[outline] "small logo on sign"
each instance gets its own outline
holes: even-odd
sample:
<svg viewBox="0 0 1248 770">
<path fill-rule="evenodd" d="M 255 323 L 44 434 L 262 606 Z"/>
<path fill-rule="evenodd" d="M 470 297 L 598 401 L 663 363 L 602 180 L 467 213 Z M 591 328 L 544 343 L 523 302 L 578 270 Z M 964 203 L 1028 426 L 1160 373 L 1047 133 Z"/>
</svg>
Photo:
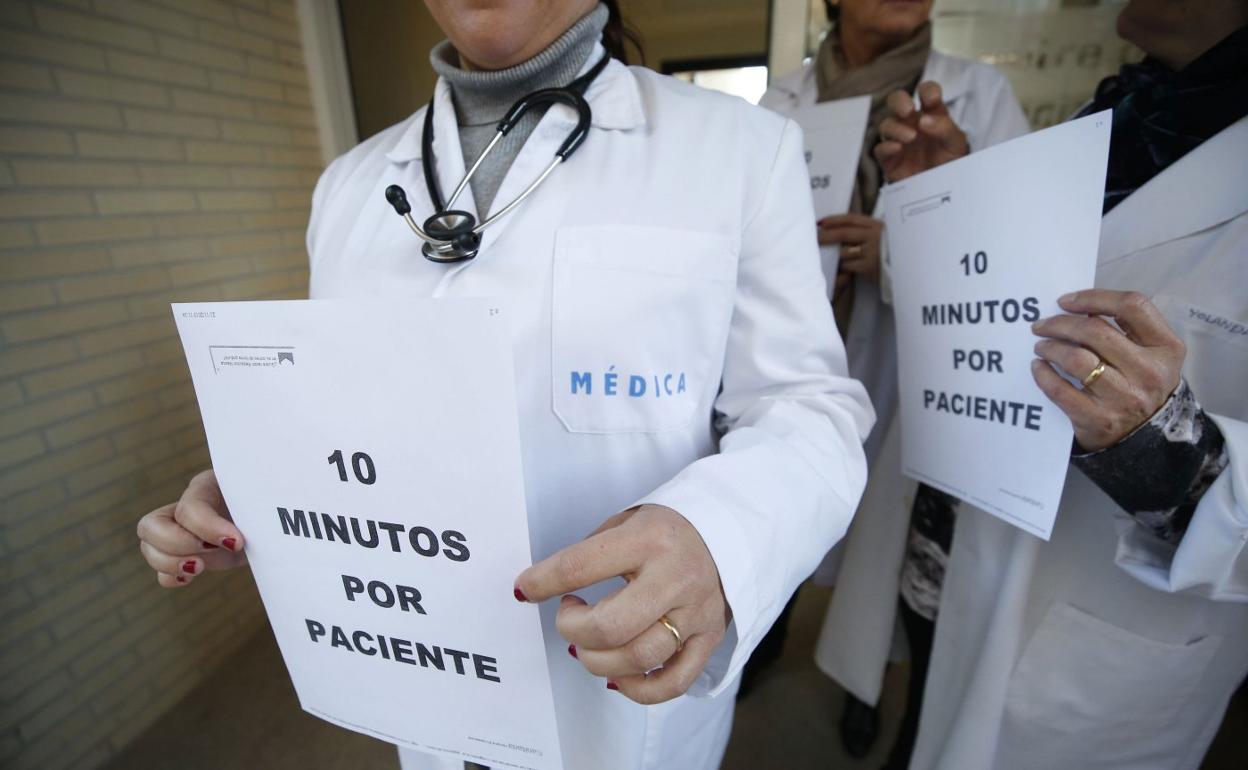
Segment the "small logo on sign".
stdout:
<svg viewBox="0 0 1248 770">
<path fill-rule="evenodd" d="M 214 345 L 209 347 L 215 373 L 219 374 L 228 370 L 249 370 L 274 369 L 285 364 L 294 365 L 294 346 L 236 346 Z"/>
<path fill-rule="evenodd" d="M 931 196 L 903 205 L 901 210 L 903 222 L 922 214 L 937 210 L 952 203 L 952 195 L 950 190 Z"/>
</svg>

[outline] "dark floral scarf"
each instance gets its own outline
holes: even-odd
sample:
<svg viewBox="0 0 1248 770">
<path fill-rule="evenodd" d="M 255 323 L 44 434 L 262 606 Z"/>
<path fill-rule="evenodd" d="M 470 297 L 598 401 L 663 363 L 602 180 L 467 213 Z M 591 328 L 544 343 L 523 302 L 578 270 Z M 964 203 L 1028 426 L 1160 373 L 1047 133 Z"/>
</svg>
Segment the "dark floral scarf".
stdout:
<svg viewBox="0 0 1248 770">
<path fill-rule="evenodd" d="M 1113 109 L 1112 133 L 1103 212 L 1107 212 L 1163 170 L 1248 113 L 1248 26 L 1229 35 L 1180 71 L 1172 71 L 1151 57 L 1137 64 L 1124 65 L 1118 74 L 1105 79 L 1099 84 L 1094 99 L 1082 114 L 1089 114 L 1106 109 Z"/>
</svg>

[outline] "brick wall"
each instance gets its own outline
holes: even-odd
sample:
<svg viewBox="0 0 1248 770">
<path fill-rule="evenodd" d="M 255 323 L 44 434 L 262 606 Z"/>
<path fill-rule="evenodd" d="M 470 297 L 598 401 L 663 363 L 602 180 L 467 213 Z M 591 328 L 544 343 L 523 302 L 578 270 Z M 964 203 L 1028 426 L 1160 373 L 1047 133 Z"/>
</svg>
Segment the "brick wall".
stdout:
<svg viewBox="0 0 1248 770">
<path fill-rule="evenodd" d="M 162 591 L 138 554 L 134 525 L 141 514 L 175 498 L 193 471 L 209 464 L 197 409 L 168 306 L 169 302 L 306 296 L 305 228 L 311 192 L 321 165 L 292 0 L 0 0 L 0 501 L 0 765 L 43 769 L 99 766 L 174 703 L 264 622 L 248 572 L 214 575 L 175 592 Z"/>
</svg>

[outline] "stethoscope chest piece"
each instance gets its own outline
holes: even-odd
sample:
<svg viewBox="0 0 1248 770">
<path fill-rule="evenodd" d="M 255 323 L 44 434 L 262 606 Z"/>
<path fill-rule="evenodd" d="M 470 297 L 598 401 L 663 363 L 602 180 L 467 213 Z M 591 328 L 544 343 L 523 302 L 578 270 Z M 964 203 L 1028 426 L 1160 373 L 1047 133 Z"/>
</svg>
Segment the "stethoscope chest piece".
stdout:
<svg viewBox="0 0 1248 770">
<path fill-rule="evenodd" d="M 431 261 L 442 263 L 452 263 L 473 259 L 480 249 L 481 235 L 476 230 L 476 219 L 471 213 L 460 210 L 445 210 L 434 214 L 425 221 L 423 229 L 434 241 L 425 241 L 422 247 L 422 254 Z"/>
<path fill-rule="evenodd" d="M 479 251 L 481 240 L 480 231 L 475 218 L 471 213 L 462 210 L 446 209 L 440 210 L 424 222 L 423 230 L 411 217 L 411 209 L 403 189 L 397 185 L 389 185 L 385 192 L 386 199 L 423 241 L 422 254 L 431 261 L 444 264 L 454 263 L 473 259 Z"/>
</svg>

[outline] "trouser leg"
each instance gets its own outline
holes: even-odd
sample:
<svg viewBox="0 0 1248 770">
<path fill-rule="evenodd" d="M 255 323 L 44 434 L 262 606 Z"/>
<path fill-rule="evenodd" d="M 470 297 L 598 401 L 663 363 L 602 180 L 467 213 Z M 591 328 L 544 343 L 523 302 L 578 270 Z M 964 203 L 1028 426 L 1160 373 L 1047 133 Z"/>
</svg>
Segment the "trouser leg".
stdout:
<svg viewBox="0 0 1248 770">
<path fill-rule="evenodd" d="M 905 711 L 895 743 L 884 770 L 906 770 L 916 741 L 927 675 L 929 668 L 934 637 L 935 622 L 924 618 L 908 606 L 906 602 L 900 601 L 899 613 L 908 638 L 911 659 Z"/>
</svg>

